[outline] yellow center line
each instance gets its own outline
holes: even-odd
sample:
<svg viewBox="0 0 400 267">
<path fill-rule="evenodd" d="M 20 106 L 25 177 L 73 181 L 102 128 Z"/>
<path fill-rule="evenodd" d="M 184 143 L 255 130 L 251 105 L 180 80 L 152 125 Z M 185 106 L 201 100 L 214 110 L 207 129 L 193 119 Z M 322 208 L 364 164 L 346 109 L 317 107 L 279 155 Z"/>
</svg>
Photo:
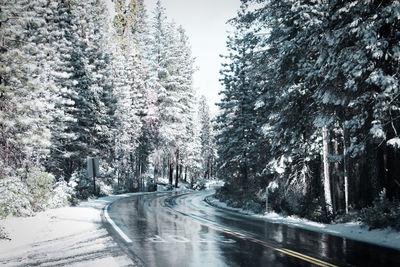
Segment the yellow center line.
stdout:
<svg viewBox="0 0 400 267">
<path fill-rule="evenodd" d="M 338 267 L 338 266 L 306 255 L 301 253 L 284 248 L 279 248 L 273 245 L 261 240 L 251 237 L 245 235 L 245 234 L 234 231 L 217 225 L 211 222 L 204 222 L 204 219 L 201 219 L 186 213 L 175 210 L 169 207 L 170 210 L 176 211 L 186 216 L 188 216 L 198 220 L 203 221 L 203 223 L 211 228 L 219 230 L 231 235 L 259 244 L 263 246 L 285 254 L 294 257 L 321 267 Z"/>
<path fill-rule="evenodd" d="M 311 259 L 306 258 L 296 254 L 289 253 L 282 249 L 275 249 L 275 250 L 285 254 L 302 260 L 305 261 L 309 262 L 315 265 L 324 267 L 329 266 L 323 263 L 318 262 Z"/>
<path fill-rule="evenodd" d="M 305 255 L 298 252 L 283 248 L 282 250 L 286 251 L 286 252 L 298 255 L 303 257 L 308 258 L 311 260 L 319 262 L 324 265 L 321 266 L 324 266 L 337 267 L 337 266 L 330 263 L 328 263 L 318 259 Z"/>
<path fill-rule="evenodd" d="M 264 241 L 251 237 L 249 237 L 244 234 L 233 231 L 229 229 L 214 225 L 210 225 L 214 228 L 216 228 L 224 232 L 235 236 L 240 238 L 245 239 L 250 241 L 264 246 L 274 250 L 291 256 L 311 263 L 318 266 L 327 267 L 337 267 L 336 265 L 308 256 L 298 252 L 283 248 L 279 248 L 272 245 Z"/>
</svg>

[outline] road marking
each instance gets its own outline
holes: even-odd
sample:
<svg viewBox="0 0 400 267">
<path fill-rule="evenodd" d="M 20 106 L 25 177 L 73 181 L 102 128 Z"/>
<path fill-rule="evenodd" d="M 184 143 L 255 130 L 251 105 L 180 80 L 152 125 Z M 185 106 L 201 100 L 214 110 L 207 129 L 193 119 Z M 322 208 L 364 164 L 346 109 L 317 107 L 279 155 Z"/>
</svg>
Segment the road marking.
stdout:
<svg viewBox="0 0 400 267">
<path fill-rule="evenodd" d="M 108 207 L 111 205 L 109 204 L 108 203 L 104 209 L 104 214 L 105 218 L 111 225 L 114 229 L 120 236 L 120 237 L 124 239 L 126 243 L 132 243 L 133 241 L 120 229 L 110 217 L 108 213 Z"/>
<path fill-rule="evenodd" d="M 190 240 L 182 236 L 174 235 L 167 235 L 169 239 L 170 239 L 175 242 L 180 243 L 185 243 L 190 242 Z"/>
<path fill-rule="evenodd" d="M 228 239 L 224 240 L 221 240 L 221 242 L 229 244 L 233 244 L 237 242 L 236 241 L 232 239 Z"/>
<path fill-rule="evenodd" d="M 336 267 L 338 266 L 306 255 L 298 252 L 283 248 L 280 248 L 261 240 L 251 237 L 239 232 L 231 230 L 227 228 L 220 226 L 214 222 L 203 218 L 196 215 L 187 213 L 174 209 L 169 205 L 168 208 L 183 215 L 202 221 L 206 225 L 211 228 L 222 231 L 226 233 L 237 237 L 243 239 L 259 244 L 263 246 L 285 254 L 311 263 L 318 266 L 325 267 Z"/>
<path fill-rule="evenodd" d="M 248 240 L 255 243 L 259 244 L 263 246 L 288 255 L 301 259 L 301 260 L 309 262 L 318 266 L 329 267 L 337 267 L 337 266 L 327 262 L 306 255 L 298 252 L 283 248 L 279 248 L 274 246 L 273 245 L 261 240 L 251 237 L 249 237 L 241 233 L 236 232 L 229 229 L 223 228 L 224 227 L 215 226 L 215 227 L 224 232 L 238 237 L 242 239 Z"/>
<path fill-rule="evenodd" d="M 322 266 L 336 267 L 336 265 L 331 264 L 315 258 L 299 253 L 298 252 L 287 249 L 281 249 L 283 253 L 286 253 L 292 255 L 293 257 L 297 257 L 304 260 L 314 263 L 315 265 Z"/>
<path fill-rule="evenodd" d="M 201 238 L 198 240 L 191 240 L 185 237 L 176 235 L 166 235 L 162 237 L 158 235 L 157 235 L 152 236 L 145 239 L 153 243 L 187 243 L 189 242 L 194 243 L 198 242 L 199 243 L 213 243 L 220 242 L 230 244 L 236 243 L 236 241 L 232 239 L 228 239 L 214 240 Z"/>
<path fill-rule="evenodd" d="M 158 235 L 154 235 L 154 237 L 147 238 L 147 240 L 151 241 L 149 242 L 158 243 L 166 243 L 167 241 L 162 238 Z"/>
<path fill-rule="evenodd" d="M 213 225 L 213 227 L 228 234 L 235 236 L 239 238 L 243 239 L 259 244 L 263 246 L 288 255 L 301 259 L 301 260 L 309 262 L 318 266 L 327 267 L 336 267 L 338 266 L 332 264 L 303 254 L 298 252 L 283 248 L 279 248 L 273 245 L 261 240 L 251 237 L 245 235 L 245 234 L 234 231 L 231 230 L 217 225 Z"/>
<path fill-rule="evenodd" d="M 183 215 L 188 216 L 201 221 L 206 225 L 214 229 L 219 230 L 231 235 L 238 237 L 238 238 L 247 240 L 261 245 L 274 250 L 311 263 L 318 266 L 325 267 L 337 267 L 336 265 L 314 258 L 298 252 L 283 248 L 276 247 L 273 245 L 266 242 L 246 235 L 242 233 L 231 230 L 218 225 L 214 222 L 195 215 L 176 210 L 172 208 L 168 204 L 168 208 Z M 132 241 L 115 223 L 110 217 L 108 213 L 108 208 L 110 205 L 109 203 L 104 209 L 104 214 L 105 218 L 111 225 L 118 234 L 124 239 L 126 243 L 132 243 Z M 157 242 L 167 242 L 159 236 L 155 236 L 161 240 Z M 184 238 L 186 243 L 187 238 Z M 233 241 L 235 240 L 229 239 Z M 153 242 L 153 240 L 149 240 Z"/>
</svg>

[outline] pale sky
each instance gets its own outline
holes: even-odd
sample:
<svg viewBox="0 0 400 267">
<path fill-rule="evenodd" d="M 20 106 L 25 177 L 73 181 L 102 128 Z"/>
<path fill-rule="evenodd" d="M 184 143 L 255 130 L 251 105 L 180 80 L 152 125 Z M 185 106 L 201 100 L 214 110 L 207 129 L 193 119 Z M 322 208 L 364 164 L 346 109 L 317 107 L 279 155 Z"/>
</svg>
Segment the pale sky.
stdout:
<svg viewBox="0 0 400 267">
<path fill-rule="evenodd" d="M 219 54 L 226 54 L 226 42 L 227 32 L 230 28 L 226 23 L 227 20 L 234 17 L 240 6 L 240 0 L 162 0 L 162 4 L 166 9 L 167 16 L 170 21 L 172 20 L 185 29 L 192 47 L 192 51 L 193 55 L 196 59 L 196 65 L 199 69 L 194 76 L 194 86 L 197 90 L 198 95 L 205 95 L 209 102 L 211 111 L 214 113 L 219 109 L 213 104 L 219 101 L 218 93 L 222 88 L 219 81 L 220 77 L 221 61 Z M 144 0 L 149 18 L 153 17 L 153 10 L 157 0 Z"/>
</svg>

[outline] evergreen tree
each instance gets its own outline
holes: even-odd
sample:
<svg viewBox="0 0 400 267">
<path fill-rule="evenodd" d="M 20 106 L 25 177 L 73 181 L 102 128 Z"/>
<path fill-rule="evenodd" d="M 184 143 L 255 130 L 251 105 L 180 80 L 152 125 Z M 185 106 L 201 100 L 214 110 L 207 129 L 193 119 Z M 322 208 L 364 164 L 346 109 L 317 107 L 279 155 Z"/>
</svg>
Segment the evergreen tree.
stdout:
<svg viewBox="0 0 400 267">
<path fill-rule="evenodd" d="M 130 190 L 139 189 L 136 187 L 143 186 L 143 175 L 148 171 L 150 162 L 149 157 L 154 148 L 154 142 L 157 125 L 158 115 L 155 107 L 156 101 L 154 81 L 149 73 L 150 54 L 148 51 L 149 40 L 148 33 L 148 26 L 145 20 L 146 16 L 146 12 L 142 1 L 133 1 L 116 1 L 115 6 L 116 16 L 114 19 L 114 27 L 115 31 L 114 40 L 116 44 L 114 48 L 114 81 L 118 103 L 117 115 L 120 119 L 119 126 L 115 128 L 115 133 L 117 144 L 115 148 L 117 155 L 117 169 L 119 181 L 124 180 Z"/>
<path fill-rule="evenodd" d="M 364 206 L 372 201 L 383 187 L 390 188 L 390 198 L 399 193 L 391 177 L 397 172 L 393 169 L 397 152 L 397 96 L 396 91 L 398 80 L 397 73 L 398 63 L 395 57 L 398 21 L 396 15 L 400 6 L 394 1 L 371 1 L 364 3 L 337 1 L 254 1 L 241 1 L 247 4 L 258 3 L 257 7 L 249 9 L 235 17 L 259 36 L 255 54 L 250 57 L 252 80 L 257 80 L 255 108 L 259 114 L 256 119 L 270 144 L 265 144 L 269 152 L 265 174 L 274 173 L 285 188 L 281 193 L 295 196 L 308 195 L 312 198 L 325 199 L 327 210 L 334 213 L 341 210 L 348 211 L 349 203 Z M 319 182 L 321 177 L 324 181 L 324 187 Z"/>
<path fill-rule="evenodd" d="M 46 1 L 30 3 L 30 1 L 5 1 L 1 7 L 2 21 L 0 27 L 0 60 L 1 64 L 0 73 L 0 127 L 1 131 L 0 144 L 0 178 L 13 177 L 26 178 L 32 168 L 40 168 L 48 151 L 49 145 L 49 117 L 47 113 L 50 95 L 48 91 L 52 84 L 45 79 L 46 76 L 42 67 L 46 65 L 45 61 L 47 55 L 51 50 L 45 40 L 38 38 L 47 30 L 46 15 Z"/>
<path fill-rule="evenodd" d="M 191 110 L 188 119 L 185 123 L 185 135 L 183 139 L 183 144 L 181 148 L 180 166 L 179 170 L 177 167 L 177 175 L 180 170 L 180 177 L 182 177 L 184 181 L 190 182 L 191 187 L 199 180 L 201 179 L 202 173 L 201 142 L 200 121 L 198 117 L 196 119 L 196 115 L 195 104 L 189 109 Z"/>
<path fill-rule="evenodd" d="M 228 38 L 227 46 L 230 53 L 226 58 L 230 59 L 230 63 L 224 65 L 222 82 L 225 88 L 221 93 L 224 97 L 219 105 L 222 112 L 216 119 L 217 125 L 218 165 L 220 177 L 231 177 L 229 181 L 233 184 L 237 185 L 242 189 L 247 189 L 249 185 L 254 179 L 259 171 L 259 156 L 263 157 L 263 154 L 259 154 L 256 147 L 257 143 L 261 138 L 260 132 L 257 128 L 257 115 L 255 110 L 255 106 L 258 92 L 255 87 L 258 80 L 253 80 L 252 67 L 251 63 L 254 56 L 256 46 L 258 42 L 258 38 L 246 24 L 242 22 L 240 18 L 245 14 L 246 5 L 243 5 L 238 18 L 230 22 L 236 27 L 234 34 Z"/>
<path fill-rule="evenodd" d="M 106 8 L 98 1 L 94 0 L 80 4 L 68 1 L 61 1 L 57 8 L 58 33 L 59 37 L 55 42 L 59 58 L 54 67 L 54 79 L 58 88 L 58 96 L 62 99 L 56 103 L 58 112 L 54 117 L 53 122 L 54 126 L 52 136 L 52 160 L 49 167 L 54 172 L 68 181 L 74 172 L 84 170 L 87 156 L 97 156 L 101 150 L 108 150 L 108 143 L 111 139 L 110 132 L 113 122 L 113 102 L 110 83 L 107 81 L 110 74 L 107 69 L 108 61 L 105 51 L 104 22 L 106 18 L 104 14 Z M 103 107 L 107 107 L 106 117 L 102 111 Z"/>
<path fill-rule="evenodd" d="M 174 171 L 180 160 L 179 157 L 185 134 L 185 123 L 188 119 L 190 112 L 191 100 L 193 95 L 192 86 L 193 62 L 186 36 L 182 28 L 177 29 L 175 25 L 168 22 L 165 13 L 165 8 L 161 5 L 161 1 L 158 1 L 154 14 L 154 18 L 151 25 L 151 70 L 153 79 L 153 84 L 156 90 L 158 97 L 157 106 L 160 117 L 158 129 L 158 142 L 157 146 L 163 151 L 164 157 L 168 162 L 169 174 L 169 181 L 172 185 Z M 175 179 L 175 186 L 178 186 L 178 179 Z"/>
<path fill-rule="evenodd" d="M 214 159 L 213 142 L 212 130 L 210 114 L 209 107 L 205 96 L 201 96 L 199 103 L 198 116 L 199 116 L 198 120 L 200 129 L 201 155 L 201 161 L 203 173 L 203 178 L 210 178 L 212 175 L 212 167 Z"/>
</svg>

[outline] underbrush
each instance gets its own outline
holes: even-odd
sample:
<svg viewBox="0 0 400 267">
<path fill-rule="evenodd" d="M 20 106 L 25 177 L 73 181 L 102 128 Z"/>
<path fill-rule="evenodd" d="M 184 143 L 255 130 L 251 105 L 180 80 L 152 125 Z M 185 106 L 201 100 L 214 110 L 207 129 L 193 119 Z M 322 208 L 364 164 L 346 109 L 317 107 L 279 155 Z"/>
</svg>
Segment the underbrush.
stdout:
<svg viewBox="0 0 400 267">
<path fill-rule="evenodd" d="M 396 230 L 400 232 L 400 202 L 397 200 L 391 201 L 386 198 L 385 190 L 384 192 L 383 190 L 379 197 L 374 201 L 372 206 L 362 209 L 360 213 L 360 218 L 361 222 L 368 226 L 370 230 L 373 229 L 391 227 Z"/>
<path fill-rule="evenodd" d="M 54 176 L 46 172 L 39 169 L 32 169 L 27 175 L 26 179 L 10 176 L 6 177 L 0 181 L 0 218 L 4 218 L 9 215 L 20 216 L 31 216 L 38 212 L 51 208 L 61 207 L 69 204 L 73 198 L 73 191 L 64 181 L 55 183 Z"/>
<path fill-rule="evenodd" d="M 390 201 L 387 197 L 384 190 L 370 207 L 363 208 L 362 210 L 353 210 L 348 214 L 340 214 L 335 217 L 327 212 L 322 198 L 314 198 L 308 195 L 302 196 L 291 196 L 280 194 L 279 189 L 269 194 L 269 210 L 286 215 L 293 215 L 313 221 L 324 223 L 329 223 L 333 222 L 337 223 L 360 222 L 371 230 L 374 229 L 381 229 L 390 227 L 400 232 L 400 201 L 396 200 Z M 236 190 L 229 186 L 224 186 L 216 190 L 214 197 L 220 201 L 226 203 L 228 207 L 239 208 L 256 213 L 263 213 L 265 210 L 265 203 L 263 198 L 265 191 L 260 194 Z"/>
<path fill-rule="evenodd" d="M 329 223 L 333 221 L 333 215 L 332 215 L 327 212 L 323 198 L 314 198 L 309 195 L 305 195 L 307 196 L 304 196 L 299 199 L 298 208 L 296 209 L 294 214 L 298 215 L 299 217 L 307 219 L 312 221 L 324 223 Z"/>
<path fill-rule="evenodd" d="M 225 203 L 229 206 L 235 208 L 241 208 L 244 210 L 249 211 L 255 213 L 263 213 L 265 210 L 265 204 L 257 197 L 255 193 L 251 193 L 243 191 L 241 192 L 231 190 L 229 187 L 224 186 L 216 190 L 214 197 L 220 201 Z"/>
<path fill-rule="evenodd" d="M 311 197 L 310 195 L 294 195 L 285 194 L 279 189 L 269 192 L 269 211 L 272 211 L 286 215 L 294 215 L 314 221 L 324 223 L 328 223 L 333 221 L 333 216 L 328 214 L 324 205 L 323 199 Z M 226 203 L 227 206 L 235 208 L 241 208 L 244 210 L 250 211 L 254 213 L 261 213 L 265 212 L 265 190 L 253 191 L 247 192 L 234 189 L 231 185 L 226 186 L 226 185 L 216 190 L 214 197 L 220 201 Z"/>
</svg>

